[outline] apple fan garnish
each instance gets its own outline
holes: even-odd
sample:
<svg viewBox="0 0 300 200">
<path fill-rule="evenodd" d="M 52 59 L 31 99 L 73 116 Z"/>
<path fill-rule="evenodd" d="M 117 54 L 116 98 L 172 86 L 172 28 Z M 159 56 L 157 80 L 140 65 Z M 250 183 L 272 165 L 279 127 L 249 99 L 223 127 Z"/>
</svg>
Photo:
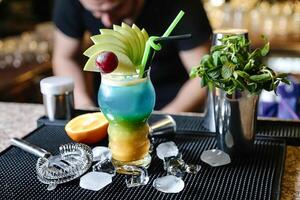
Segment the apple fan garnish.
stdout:
<svg viewBox="0 0 300 200">
<path fill-rule="evenodd" d="M 85 71 L 99 72 L 104 73 L 127 74 L 136 74 L 138 69 L 141 64 L 145 48 L 146 43 L 149 37 L 147 32 L 143 29 L 141 30 L 134 24 L 130 26 L 123 22 L 121 26 L 115 25 L 114 24 L 113 29 L 100 29 L 100 34 L 91 37 L 91 39 L 94 43 L 94 45 L 87 49 L 83 54 L 89 58 L 84 68 Z M 115 57 L 115 55 L 117 59 L 117 63 Z M 117 66 L 113 66 L 117 64 Z"/>
</svg>

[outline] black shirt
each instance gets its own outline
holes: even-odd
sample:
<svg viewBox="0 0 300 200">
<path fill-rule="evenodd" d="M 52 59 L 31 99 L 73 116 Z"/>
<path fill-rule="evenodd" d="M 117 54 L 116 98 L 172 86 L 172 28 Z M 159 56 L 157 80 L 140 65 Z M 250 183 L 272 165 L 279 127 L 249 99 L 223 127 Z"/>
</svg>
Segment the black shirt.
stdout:
<svg viewBox="0 0 300 200">
<path fill-rule="evenodd" d="M 153 61 L 151 68 L 151 79 L 156 91 L 156 105 L 155 109 L 160 109 L 171 101 L 176 95 L 180 88 L 189 77 L 179 57 L 178 51 L 191 49 L 200 45 L 208 40 L 212 31 L 207 17 L 200 0 L 146 0 L 140 15 L 137 19 L 135 23 L 139 28 L 145 28 L 150 36 L 154 35 L 161 36 L 176 16 L 180 10 L 185 11 L 185 15 L 176 27 L 172 35 L 191 33 L 193 37 L 190 39 L 164 44 L 162 50 L 157 53 Z M 99 29 L 104 27 L 100 19 L 96 19 L 91 13 L 82 6 L 78 0 L 57 0 L 54 9 L 53 21 L 58 29 L 68 36 L 75 38 L 81 38 L 85 31 L 89 31 L 92 35 L 99 34 Z M 99 76 L 97 76 L 96 81 L 100 82 Z M 99 88 L 99 82 L 96 86 L 96 90 Z"/>
</svg>

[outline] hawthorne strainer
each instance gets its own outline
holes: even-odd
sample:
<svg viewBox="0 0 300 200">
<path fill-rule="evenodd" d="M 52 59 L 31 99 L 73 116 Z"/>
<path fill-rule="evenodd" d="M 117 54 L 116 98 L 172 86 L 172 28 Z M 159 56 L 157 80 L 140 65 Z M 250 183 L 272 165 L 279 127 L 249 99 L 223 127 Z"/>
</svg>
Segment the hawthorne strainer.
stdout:
<svg viewBox="0 0 300 200">
<path fill-rule="evenodd" d="M 51 190 L 55 189 L 58 184 L 66 183 L 79 177 L 87 171 L 91 167 L 92 163 L 92 151 L 90 147 L 84 144 L 78 143 L 71 143 L 65 144 L 59 147 L 60 154 L 52 156 L 51 153 L 41 148 L 29 143 L 24 140 L 14 138 L 11 140 L 11 144 L 20 148 L 30 153 L 39 157 L 36 166 L 37 176 L 40 182 L 48 185 L 47 190 Z"/>
</svg>

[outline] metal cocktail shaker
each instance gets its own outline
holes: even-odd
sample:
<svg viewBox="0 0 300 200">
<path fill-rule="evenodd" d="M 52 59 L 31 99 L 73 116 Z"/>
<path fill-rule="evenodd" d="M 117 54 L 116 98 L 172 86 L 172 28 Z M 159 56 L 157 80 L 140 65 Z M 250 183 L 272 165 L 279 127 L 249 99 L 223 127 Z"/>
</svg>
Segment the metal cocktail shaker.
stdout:
<svg viewBox="0 0 300 200">
<path fill-rule="evenodd" d="M 253 147 L 256 129 L 256 116 L 258 96 L 249 94 L 248 92 L 235 92 L 233 95 L 229 96 L 222 90 L 217 88 L 211 88 L 208 93 L 207 108 L 205 118 L 206 125 L 209 130 L 216 133 L 217 141 L 217 147 L 231 157 L 235 156 L 244 155 L 250 153 Z M 241 35 L 248 39 L 248 34 L 247 30 L 241 29 L 227 29 L 225 30 L 216 30 L 213 35 L 212 41 L 213 41 L 212 45 L 219 45 L 223 44 L 218 40 L 227 35 Z"/>
<path fill-rule="evenodd" d="M 50 121 L 53 121 L 57 119 L 69 119 L 72 117 L 74 109 L 74 98 L 73 94 L 74 86 L 74 82 L 72 78 L 71 77 L 55 76 L 51 76 L 53 77 L 44 78 L 40 83 L 41 92 L 43 95 L 43 102 L 45 107 L 46 113 Z"/>
<path fill-rule="evenodd" d="M 248 36 L 248 30 L 246 29 L 218 29 L 213 32 L 212 41 L 212 46 L 220 45 L 222 44 L 221 41 L 218 40 L 224 37 L 224 36 L 233 35 L 239 35 L 243 36 L 247 39 L 249 39 Z"/>
<path fill-rule="evenodd" d="M 209 88 L 209 90 L 207 94 L 207 101 L 204 113 L 205 113 L 204 122 L 204 126 L 211 132 L 216 132 L 216 124 L 214 102 L 214 88 Z M 218 40 L 220 39 L 227 35 L 243 35 L 247 40 L 248 38 L 248 31 L 245 29 L 218 29 L 213 32 L 212 41 L 212 46 L 215 46 L 223 44 Z"/>
</svg>

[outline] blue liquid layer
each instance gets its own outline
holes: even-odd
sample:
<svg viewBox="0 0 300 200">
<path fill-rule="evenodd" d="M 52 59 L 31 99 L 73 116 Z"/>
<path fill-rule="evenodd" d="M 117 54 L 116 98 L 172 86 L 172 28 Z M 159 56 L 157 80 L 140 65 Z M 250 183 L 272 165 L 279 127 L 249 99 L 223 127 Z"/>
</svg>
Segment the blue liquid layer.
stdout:
<svg viewBox="0 0 300 200">
<path fill-rule="evenodd" d="M 98 94 L 98 102 L 102 112 L 110 122 L 125 123 L 142 123 L 146 121 L 150 115 L 153 110 L 155 102 L 155 92 L 152 84 L 150 80 L 148 80 L 133 85 L 123 86 L 114 86 L 103 83 L 101 83 Z"/>
</svg>

